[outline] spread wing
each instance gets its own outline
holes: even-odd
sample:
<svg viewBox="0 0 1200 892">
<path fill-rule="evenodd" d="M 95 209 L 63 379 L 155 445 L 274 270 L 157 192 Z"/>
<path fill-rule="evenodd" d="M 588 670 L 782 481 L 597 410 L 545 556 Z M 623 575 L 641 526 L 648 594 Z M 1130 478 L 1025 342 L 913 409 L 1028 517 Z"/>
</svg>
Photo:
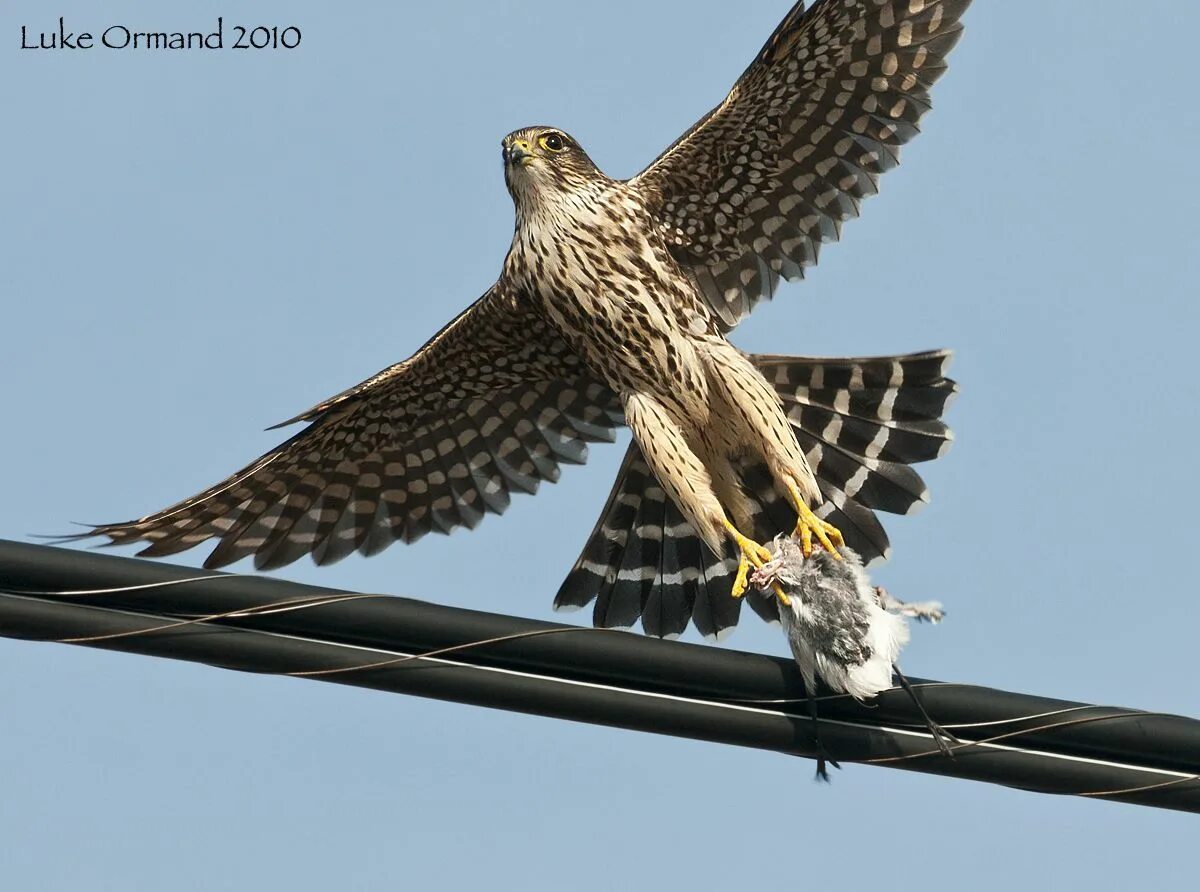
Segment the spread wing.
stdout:
<svg viewBox="0 0 1200 892">
<path fill-rule="evenodd" d="M 459 526 L 474 527 L 486 512 L 503 513 L 512 491 L 535 492 L 541 480 L 557 480 L 560 462 L 583 463 L 587 453 L 586 441 L 612 441 L 623 418 L 619 401 L 607 387 L 592 377 L 565 342 L 502 280 L 409 358 L 291 420 L 310 422 L 304 430 L 224 481 L 184 501 L 136 521 L 98 526 L 82 536 L 107 535 L 113 544 L 148 541 L 142 555 L 161 556 L 185 550 L 212 538 L 219 542 L 204 564 L 216 568 L 252 554 L 259 569 L 276 568 L 311 552 L 316 563 L 330 563 L 356 550 L 373 554 L 395 540 L 413 541 L 431 530 L 446 533 Z"/>
<path fill-rule="evenodd" d="M 807 10 L 798 2 L 724 100 L 632 181 L 657 213 L 675 258 L 690 271 L 721 322 L 730 329 L 762 299 L 771 296 L 780 278 L 797 278 L 817 260 L 820 244 L 838 239 L 842 222 L 857 215 L 861 199 L 877 191 L 878 176 L 898 163 L 899 148 L 918 132 L 917 123 L 930 106 L 928 89 L 946 68 L 945 59 L 962 31 L 959 19 L 971 0 L 820 0 Z"/>
</svg>

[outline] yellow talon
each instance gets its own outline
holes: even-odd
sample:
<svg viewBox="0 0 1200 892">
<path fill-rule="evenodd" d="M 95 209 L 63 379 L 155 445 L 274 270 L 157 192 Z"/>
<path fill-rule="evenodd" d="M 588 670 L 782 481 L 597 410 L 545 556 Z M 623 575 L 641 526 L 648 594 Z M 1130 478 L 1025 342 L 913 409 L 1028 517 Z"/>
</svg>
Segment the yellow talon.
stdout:
<svg viewBox="0 0 1200 892">
<path fill-rule="evenodd" d="M 788 484 L 788 490 L 794 506 L 799 514 L 794 534 L 800 536 L 803 555 L 807 557 L 812 554 L 813 538 L 837 560 L 843 560 L 838 550 L 845 544 L 841 533 L 837 528 L 817 517 L 802 498 L 795 486 Z"/>
<path fill-rule="evenodd" d="M 772 556 L 769 550 L 740 533 L 727 519 L 724 524 L 740 550 L 739 562 L 731 593 L 734 598 L 741 598 L 749 586 L 748 576 L 750 566 L 760 569 Z M 784 606 L 790 606 L 791 600 L 779 584 L 776 582 L 771 584 L 775 595 Z"/>
<path fill-rule="evenodd" d="M 731 593 L 734 598 L 738 598 L 742 597 L 748 587 L 748 574 L 750 563 L 744 550 L 740 555 L 738 567 L 732 587 Z"/>
</svg>

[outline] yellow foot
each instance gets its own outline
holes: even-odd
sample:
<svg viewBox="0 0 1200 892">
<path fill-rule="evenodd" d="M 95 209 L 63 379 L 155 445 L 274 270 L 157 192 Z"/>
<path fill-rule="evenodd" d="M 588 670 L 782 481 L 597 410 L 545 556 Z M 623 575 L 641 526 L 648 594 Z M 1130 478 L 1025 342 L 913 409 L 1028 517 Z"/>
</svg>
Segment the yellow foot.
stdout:
<svg viewBox="0 0 1200 892">
<path fill-rule="evenodd" d="M 772 556 L 769 550 L 740 533 L 727 519 L 725 525 L 729 533 L 740 549 L 739 563 L 731 593 L 734 598 L 742 598 L 749 585 L 748 578 L 750 566 L 760 569 Z M 790 606 L 790 598 L 777 582 L 771 585 L 776 596 L 784 606 Z"/>
<path fill-rule="evenodd" d="M 789 483 L 788 488 L 794 506 L 799 514 L 797 524 L 793 535 L 800 536 L 803 555 L 811 556 L 814 539 L 837 560 L 843 559 L 837 549 L 845 544 L 840 530 L 816 516 L 800 495 L 796 487 Z"/>
</svg>

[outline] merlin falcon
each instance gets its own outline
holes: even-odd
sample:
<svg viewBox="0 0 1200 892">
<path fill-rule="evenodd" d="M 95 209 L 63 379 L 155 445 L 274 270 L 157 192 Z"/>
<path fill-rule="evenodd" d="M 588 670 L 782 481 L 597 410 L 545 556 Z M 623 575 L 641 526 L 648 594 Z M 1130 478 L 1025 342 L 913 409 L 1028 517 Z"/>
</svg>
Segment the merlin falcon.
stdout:
<svg viewBox="0 0 1200 892">
<path fill-rule="evenodd" d="M 652 636 L 678 636 L 691 619 L 704 635 L 719 635 L 736 624 L 748 573 L 771 557 L 762 542 L 794 531 L 806 551 L 847 545 L 868 560 L 888 554 L 888 539 L 874 511 L 906 513 L 928 497 L 911 464 L 940 456 L 951 437 L 940 417 L 956 387 L 944 374 L 949 355 L 943 351 L 892 357 L 831 359 L 743 354 L 726 339 L 731 329 L 784 280 L 800 278 L 892 166 L 930 104 L 929 87 L 944 71 L 969 0 L 821 0 L 794 6 L 722 102 L 632 180 L 613 180 L 598 169 L 575 139 L 550 125 L 521 128 L 503 139 L 504 176 L 515 206 L 515 232 L 498 281 L 412 356 L 283 424 L 307 423 L 294 437 L 206 491 L 142 519 L 90 528 L 115 544 L 145 541 L 144 555 L 163 557 L 215 539 L 205 566 L 219 567 L 251 555 L 257 569 L 277 568 L 308 554 L 319 564 L 479 523 L 486 513 L 503 513 L 513 492 L 535 492 L 540 482 L 557 480 L 561 463 L 583 463 L 589 441 L 612 441 L 623 423 L 634 436 L 601 517 L 555 600 L 560 609 L 595 604 L 594 622 L 605 627 L 641 626 Z M 747 598 L 764 619 L 778 618 L 778 599 Z"/>
</svg>

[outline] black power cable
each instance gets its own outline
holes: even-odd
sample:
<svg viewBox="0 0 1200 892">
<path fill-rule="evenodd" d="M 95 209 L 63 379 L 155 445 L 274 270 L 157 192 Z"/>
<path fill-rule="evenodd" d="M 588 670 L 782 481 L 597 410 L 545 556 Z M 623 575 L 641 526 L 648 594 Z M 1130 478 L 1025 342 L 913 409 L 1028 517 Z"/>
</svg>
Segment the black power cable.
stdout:
<svg viewBox="0 0 1200 892">
<path fill-rule="evenodd" d="M 238 670 L 292 675 L 567 719 L 816 757 L 812 728 L 798 671 L 791 661 L 768 656 L 440 606 L 405 598 L 350 593 L 255 576 L 235 575 L 0 540 L 0 636 L 79 644 L 204 663 Z M 941 754 L 914 702 L 897 687 L 867 707 L 843 696 L 821 692 L 821 738 L 833 758 L 985 781 L 1041 792 L 1082 795 L 1200 813 L 1200 720 L 1068 702 L 972 686 L 911 679 L 928 713 L 958 739 L 952 759 Z"/>
</svg>

